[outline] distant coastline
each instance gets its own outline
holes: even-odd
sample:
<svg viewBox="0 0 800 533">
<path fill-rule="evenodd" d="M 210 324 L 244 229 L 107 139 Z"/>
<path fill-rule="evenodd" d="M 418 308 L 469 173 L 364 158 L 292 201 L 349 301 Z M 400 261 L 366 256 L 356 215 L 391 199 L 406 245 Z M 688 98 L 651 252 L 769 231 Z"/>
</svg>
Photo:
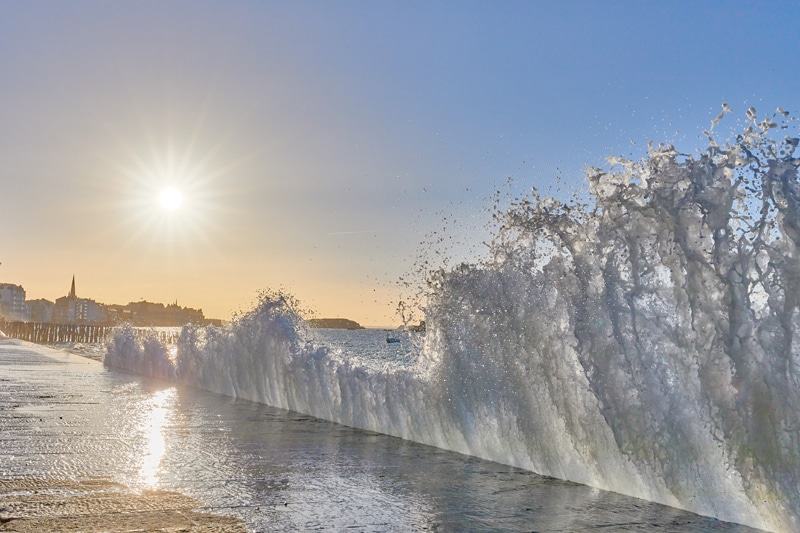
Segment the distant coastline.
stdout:
<svg viewBox="0 0 800 533">
<path fill-rule="evenodd" d="M 343 318 L 321 318 L 319 319 L 311 319 L 307 320 L 308 326 L 312 328 L 343 329 L 351 330 L 362 329 L 366 329 L 355 321 Z"/>
<path fill-rule="evenodd" d="M 352 320 L 344 318 L 320 318 L 318 319 L 308 319 L 306 323 L 310 328 L 331 329 L 344 329 L 348 330 L 371 329 L 376 329 L 388 331 L 402 330 L 416 332 L 426 332 L 426 324 L 424 320 L 420 321 L 418 325 L 384 326 L 373 326 L 365 327 Z"/>
</svg>

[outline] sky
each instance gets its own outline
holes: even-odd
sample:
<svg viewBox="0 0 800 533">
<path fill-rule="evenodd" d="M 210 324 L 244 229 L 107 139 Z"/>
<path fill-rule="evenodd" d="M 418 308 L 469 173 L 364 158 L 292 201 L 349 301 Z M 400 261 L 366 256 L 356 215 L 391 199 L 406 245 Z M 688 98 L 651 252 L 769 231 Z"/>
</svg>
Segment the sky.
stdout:
<svg viewBox="0 0 800 533">
<path fill-rule="evenodd" d="M 504 187 L 508 194 L 525 194 L 532 187 L 554 195 L 585 189 L 584 172 L 589 165 L 603 167 L 607 156 L 643 157 L 648 141 L 671 142 L 688 152 L 705 146 L 702 134 L 726 101 L 735 112 L 720 128 L 735 132 L 751 105 L 763 116 L 780 106 L 796 115 L 800 101 L 800 6 L 797 2 L 713 1 L 293 1 L 241 2 L 215 1 L 33 1 L 0 4 L 0 282 L 22 284 L 29 299 L 66 296 L 75 274 L 78 295 L 109 304 L 146 300 L 204 309 L 205 316 L 225 319 L 251 308 L 261 290 L 288 291 L 319 317 L 347 317 L 369 327 L 397 325 L 397 303 L 408 295 L 398 281 L 414 272 L 421 258 L 469 260 L 485 251 L 488 197 Z M 159 193 L 169 186 L 182 192 L 182 206 L 170 211 L 159 205 Z"/>
</svg>

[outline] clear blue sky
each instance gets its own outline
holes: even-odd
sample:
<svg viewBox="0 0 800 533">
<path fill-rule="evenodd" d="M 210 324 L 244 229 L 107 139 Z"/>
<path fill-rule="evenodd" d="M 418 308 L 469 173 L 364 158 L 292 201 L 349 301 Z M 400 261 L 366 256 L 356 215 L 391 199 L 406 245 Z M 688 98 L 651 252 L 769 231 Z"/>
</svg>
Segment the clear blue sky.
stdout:
<svg viewBox="0 0 800 533">
<path fill-rule="evenodd" d="M 643 155 L 648 140 L 675 142 L 686 151 L 702 145 L 700 134 L 727 101 L 736 113 L 724 126 L 733 130 L 749 105 L 764 115 L 780 106 L 796 114 L 800 101 L 798 2 L 546 2 L 542 1 L 344 2 L 30 2 L 0 5 L 0 281 L 23 284 L 30 298 L 54 299 L 67 293 L 74 272 L 80 295 L 111 304 L 138 300 L 175 301 L 223 318 L 251 304 L 258 289 L 283 286 L 323 316 L 345 316 L 370 325 L 393 324 L 398 293 L 393 283 L 410 268 L 424 235 L 440 227 L 443 214 L 452 215 L 450 229 L 468 242 L 482 223 L 484 199 L 509 176 L 521 192 L 534 185 L 546 191 L 560 175 L 562 186 L 582 188 L 585 165 L 601 166 L 606 155 Z M 158 191 L 171 184 L 184 192 L 184 206 L 169 214 L 157 206 Z"/>
</svg>

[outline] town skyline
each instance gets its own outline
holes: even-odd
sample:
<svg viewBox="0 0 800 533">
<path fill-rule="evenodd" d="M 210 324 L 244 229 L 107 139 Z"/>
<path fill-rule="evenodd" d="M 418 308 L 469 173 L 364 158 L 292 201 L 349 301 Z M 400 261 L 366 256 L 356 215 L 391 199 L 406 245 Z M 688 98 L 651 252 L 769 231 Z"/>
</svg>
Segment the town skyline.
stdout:
<svg viewBox="0 0 800 533">
<path fill-rule="evenodd" d="M 192 323 L 221 325 L 223 321 L 213 317 L 205 317 L 202 308 L 180 307 L 177 301 L 165 304 L 159 301 L 149 301 L 145 299 L 130 301 L 126 304 L 101 302 L 88 297 L 78 296 L 75 276 L 73 275 L 69 291 L 65 296 L 55 298 L 51 301 L 46 298 L 28 298 L 28 292 L 23 285 L 0 280 L 0 320 L 46 323 L 69 324 L 101 324 L 105 325 L 127 323 L 140 326 L 176 326 Z"/>
</svg>

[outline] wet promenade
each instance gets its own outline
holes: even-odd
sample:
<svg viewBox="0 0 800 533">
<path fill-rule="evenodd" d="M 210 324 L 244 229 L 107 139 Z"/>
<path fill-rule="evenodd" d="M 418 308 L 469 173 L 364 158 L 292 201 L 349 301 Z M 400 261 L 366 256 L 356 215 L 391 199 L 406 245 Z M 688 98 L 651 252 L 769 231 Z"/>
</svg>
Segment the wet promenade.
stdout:
<svg viewBox="0 0 800 533">
<path fill-rule="evenodd" d="M 66 530 L 83 516 L 98 527 L 82 531 L 129 531 L 132 518 L 140 531 L 235 531 L 242 520 L 247 531 L 579 531 L 744 532 L 753 530 L 651 503 L 543 477 L 525 471 L 368 432 L 361 431 L 258 404 L 106 370 L 99 362 L 18 341 L 0 339 L 0 519 L 0 531 Z"/>
</svg>

